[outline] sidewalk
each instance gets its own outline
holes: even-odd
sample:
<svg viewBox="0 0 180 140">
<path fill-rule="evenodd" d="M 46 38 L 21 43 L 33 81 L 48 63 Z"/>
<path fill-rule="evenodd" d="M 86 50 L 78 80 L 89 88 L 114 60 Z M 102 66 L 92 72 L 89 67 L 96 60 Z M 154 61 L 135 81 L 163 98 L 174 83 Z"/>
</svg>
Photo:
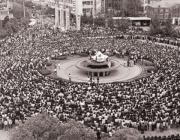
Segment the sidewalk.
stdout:
<svg viewBox="0 0 180 140">
<path fill-rule="evenodd" d="M 0 130 L 0 140 L 9 140 L 10 138 L 9 139 L 9 135 L 8 131 L 6 131 Z"/>
<path fill-rule="evenodd" d="M 141 134 L 147 137 L 148 136 L 166 136 L 175 135 L 179 134 L 180 136 L 180 129 L 170 129 L 162 132 L 156 131 L 147 131 L 143 134 Z"/>
</svg>

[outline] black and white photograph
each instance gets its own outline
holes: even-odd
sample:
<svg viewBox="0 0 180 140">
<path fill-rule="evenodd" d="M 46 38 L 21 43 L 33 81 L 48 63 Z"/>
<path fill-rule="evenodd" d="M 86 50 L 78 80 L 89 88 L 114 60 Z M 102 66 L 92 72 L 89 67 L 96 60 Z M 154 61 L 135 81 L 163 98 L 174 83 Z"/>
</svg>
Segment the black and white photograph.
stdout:
<svg viewBox="0 0 180 140">
<path fill-rule="evenodd" d="M 180 0 L 0 0 L 0 140 L 180 140 Z"/>
</svg>

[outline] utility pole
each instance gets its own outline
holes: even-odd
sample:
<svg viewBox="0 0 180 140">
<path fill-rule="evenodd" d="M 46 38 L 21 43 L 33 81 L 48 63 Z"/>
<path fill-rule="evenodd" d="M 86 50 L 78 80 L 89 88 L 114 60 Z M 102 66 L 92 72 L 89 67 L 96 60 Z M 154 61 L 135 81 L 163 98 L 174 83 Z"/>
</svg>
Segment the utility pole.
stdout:
<svg viewBox="0 0 180 140">
<path fill-rule="evenodd" d="M 94 26 L 94 20 L 96 12 L 96 0 L 93 0 L 93 28 Z"/>
<path fill-rule="evenodd" d="M 108 8 L 109 10 L 108 4 L 108 0 L 105 0 L 105 5 L 104 3 L 105 7 L 105 27 L 108 28 L 109 15 L 109 11 Z"/>
<path fill-rule="evenodd" d="M 25 4 L 25 0 L 23 0 L 23 13 L 24 19 L 26 17 Z"/>
</svg>

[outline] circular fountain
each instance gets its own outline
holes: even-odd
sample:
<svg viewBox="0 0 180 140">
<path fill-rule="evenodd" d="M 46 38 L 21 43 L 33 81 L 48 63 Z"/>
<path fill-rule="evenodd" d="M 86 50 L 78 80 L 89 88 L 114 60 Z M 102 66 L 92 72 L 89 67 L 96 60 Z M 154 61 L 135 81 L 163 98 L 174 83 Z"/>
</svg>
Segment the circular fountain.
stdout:
<svg viewBox="0 0 180 140">
<path fill-rule="evenodd" d="M 106 55 L 99 51 L 93 56 L 90 56 L 90 58 L 86 60 L 82 60 L 77 63 L 76 66 L 79 69 L 87 73 L 88 76 L 98 76 L 96 77 L 103 76 L 101 77 L 109 76 L 113 70 L 116 70 L 120 65 L 119 61 L 115 60 L 114 60 L 110 58 Z"/>
</svg>

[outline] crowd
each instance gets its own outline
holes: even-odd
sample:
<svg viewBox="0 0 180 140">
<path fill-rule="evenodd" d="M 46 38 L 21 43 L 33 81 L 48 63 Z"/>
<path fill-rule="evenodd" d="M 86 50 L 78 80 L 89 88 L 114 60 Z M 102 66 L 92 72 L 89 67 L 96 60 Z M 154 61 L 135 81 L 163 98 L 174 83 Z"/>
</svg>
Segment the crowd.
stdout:
<svg viewBox="0 0 180 140">
<path fill-rule="evenodd" d="M 77 32 L 72 32 L 61 33 L 40 27 L 32 27 L 6 38 L 0 41 L 0 128 L 6 129 L 25 121 L 28 118 L 36 114 L 45 110 L 50 114 L 63 122 L 69 119 L 74 119 L 95 130 L 100 130 L 111 135 L 119 128 L 128 127 L 133 127 L 138 129 L 142 132 L 148 130 L 152 131 L 156 130 L 160 131 L 169 128 L 176 127 L 180 127 L 180 72 L 179 57 L 177 53 L 177 49 L 166 45 L 156 44 L 145 37 L 143 39 L 146 41 L 136 40 L 128 36 L 123 35 L 111 30 L 96 29 L 95 31 L 91 30 L 85 30 Z M 118 54 L 123 57 L 130 54 L 132 52 L 136 52 L 136 59 L 147 59 L 152 61 L 157 69 L 151 73 L 148 77 L 141 78 L 131 82 L 127 82 L 100 84 L 97 88 L 96 84 L 76 83 L 54 79 L 41 75 L 39 71 L 46 65 L 50 57 L 56 54 L 60 55 L 65 54 L 72 55 L 88 51 L 94 49 L 105 49 L 108 54 Z M 115 35 L 119 38 L 115 38 L 110 35 Z M 91 37 L 85 37 L 88 33 Z M 105 34 L 105 38 L 101 37 Z"/>
</svg>

